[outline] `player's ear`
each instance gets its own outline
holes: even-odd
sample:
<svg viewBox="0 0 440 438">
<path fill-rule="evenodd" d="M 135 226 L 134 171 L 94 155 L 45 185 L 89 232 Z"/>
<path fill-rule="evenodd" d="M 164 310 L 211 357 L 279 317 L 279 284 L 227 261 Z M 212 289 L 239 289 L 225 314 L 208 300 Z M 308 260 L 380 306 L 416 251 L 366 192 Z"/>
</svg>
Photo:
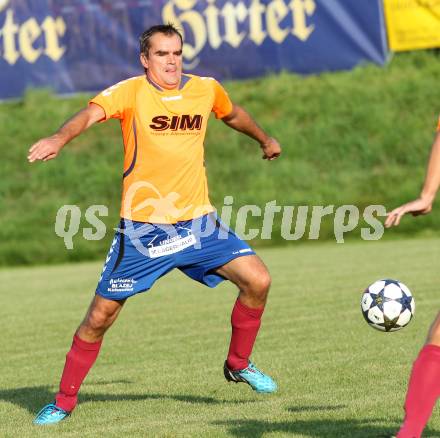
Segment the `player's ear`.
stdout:
<svg viewBox="0 0 440 438">
<path fill-rule="evenodd" d="M 140 61 L 144 68 L 148 69 L 148 60 L 147 56 L 143 53 L 141 53 L 140 56 Z"/>
</svg>

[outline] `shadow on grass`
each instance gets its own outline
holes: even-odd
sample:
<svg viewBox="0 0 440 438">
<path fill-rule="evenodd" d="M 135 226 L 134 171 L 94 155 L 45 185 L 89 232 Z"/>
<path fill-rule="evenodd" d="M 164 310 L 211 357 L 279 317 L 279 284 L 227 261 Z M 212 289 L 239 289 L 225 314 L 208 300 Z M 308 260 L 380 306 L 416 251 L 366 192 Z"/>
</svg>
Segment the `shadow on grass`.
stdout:
<svg viewBox="0 0 440 438">
<path fill-rule="evenodd" d="M 300 412 L 305 412 L 324 411 L 333 411 L 343 409 L 347 407 L 347 405 L 337 405 L 333 406 L 329 405 L 319 405 L 311 406 L 305 405 L 307 406 L 292 406 L 286 409 L 288 410 L 288 411 L 293 413 Z"/>
<path fill-rule="evenodd" d="M 239 438 L 261 438 L 270 433 L 276 433 L 285 436 L 296 434 L 316 438 L 378 438 L 390 436 L 396 433 L 400 424 L 398 420 L 395 421 L 395 427 L 390 427 L 382 426 L 377 424 L 381 419 L 374 420 L 370 419 L 348 419 L 344 420 L 336 419 L 311 419 L 309 420 L 298 420 L 274 422 L 269 421 L 247 420 L 235 420 L 212 423 L 216 425 L 226 426 L 231 436 Z M 440 437 L 440 433 L 432 430 L 426 429 L 423 436 L 427 438 Z M 315 410 L 313 406 L 309 407 L 311 411 Z M 381 420 L 388 422 L 391 420 Z"/>
<path fill-rule="evenodd" d="M 228 404 L 239 404 L 244 402 L 241 400 L 229 400 L 219 399 L 212 397 L 204 397 L 180 394 L 161 394 L 157 393 L 129 394 L 88 393 L 82 390 L 79 395 L 79 403 L 102 401 L 127 401 L 150 400 L 173 400 L 187 403 L 213 405 Z M 35 387 L 28 387 L 0 390 L 0 400 L 15 404 L 27 410 L 31 413 L 35 413 L 43 407 L 44 405 L 53 401 L 55 395 L 53 391 L 53 387 L 47 386 L 37 386 Z M 99 382 L 100 385 L 118 383 L 127 383 L 127 382 L 116 381 L 114 382 Z M 246 402 L 252 402 L 255 400 L 246 400 Z"/>
<path fill-rule="evenodd" d="M 135 383 L 131 380 L 127 379 L 120 379 L 116 380 L 87 380 L 87 386 L 101 385 L 105 385 L 124 384 L 130 384 Z"/>
</svg>

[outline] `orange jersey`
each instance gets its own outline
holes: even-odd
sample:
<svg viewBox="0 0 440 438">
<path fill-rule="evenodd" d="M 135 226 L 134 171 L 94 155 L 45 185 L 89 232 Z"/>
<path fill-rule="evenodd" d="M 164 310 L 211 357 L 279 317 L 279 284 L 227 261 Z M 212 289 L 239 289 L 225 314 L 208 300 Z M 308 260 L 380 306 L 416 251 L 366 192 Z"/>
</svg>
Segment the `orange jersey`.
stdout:
<svg viewBox="0 0 440 438">
<path fill-rule="evenodd" d="M 204 141 L 209 115 L 213 111 L 217 118 L 223 118 L 232 111 L 232 104 L 227 94 L 218 82 L 213 79 L 184 74 L 180 90 L 161 90 L 147 80 L 145 75 L 131 78 L 114 85 L 93 98 L 90 102 L 101 106 L 105 112 L 105 119 L 115 118 L 120 120 L 124 146 L 124 167 L 121 217 L 135 221 L 168 224 L 195 218 L 214 210 L 209 200 L 206 174 L 204 164 Z"/>
</svg>

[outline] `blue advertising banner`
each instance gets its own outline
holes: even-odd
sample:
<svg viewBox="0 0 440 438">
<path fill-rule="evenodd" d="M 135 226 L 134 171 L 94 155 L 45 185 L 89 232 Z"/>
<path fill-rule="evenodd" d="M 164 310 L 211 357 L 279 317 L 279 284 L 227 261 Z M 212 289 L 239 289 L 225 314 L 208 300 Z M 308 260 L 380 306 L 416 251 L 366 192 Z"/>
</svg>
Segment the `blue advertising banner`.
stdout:
<svg viewBox="0 0 440 438">
<path fill-rule="evenodd" d="M 388 52 L 381 0 L 201 0 L 132 0 L 120 1 L 100 0 L 0 0 L 0 99 L 20 97 L 27 88 L 50 87 L 59 93 L 70 93 L 78 91 L 99 91 L 120 80 L 143 73 L 139 61 L 138 36 L 147 28 L 157 23 L 172 22 L 183 31 L 185 42 L 183 52 L 186 72 L 219 78 L 247 78 L 284 70 L 305 74 L 352 68 L 362 62 L 368 61 L 382 64 L 386 61 Z"/>
</svg>

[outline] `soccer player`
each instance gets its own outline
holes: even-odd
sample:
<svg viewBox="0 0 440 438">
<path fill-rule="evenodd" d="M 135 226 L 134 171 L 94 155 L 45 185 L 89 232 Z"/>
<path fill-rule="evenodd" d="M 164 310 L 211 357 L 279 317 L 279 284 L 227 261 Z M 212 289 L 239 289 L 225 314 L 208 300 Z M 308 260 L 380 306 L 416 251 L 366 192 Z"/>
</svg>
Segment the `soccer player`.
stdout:
<svg viewBox="0 0 440 438">
<path fill-rule="evenodd" d="M 232 103 L 222 86 L 215 79 L 182 73 L 182 36 L 172 24 L 153 26 L 140 36 L 140 61 L 145 71 L 144 75 L 128 79 L 110 87 L 91 100 L 88 106 L 69 119 L 54 135 L 40 140 L 30 148 L 28 158 L 31 163 L 37 160 L 47 161 L 56 158 L 63 146 L 95 123 L 115 118 L 120 120 L 125 152 L 120 226 L 111 245 L 96 292 L 84 319 L 74 334 L 72 346 L 68 353 L 55 401 L 42 409 L 33 422 L 37 424 L 56 423 L 66 418 L 75 408 L 80 387 L 98 355 L 105 332 L 114 322 L 128 297 L 151 288 L 155 280 L 177 267 L 191 278 L 212 288 L 227 278 L 240 289 L 231 316 L 232 332 L 228 355 L 224 365 L 224 376 L 229 381 L 246 383 L 258 393 L 272 393 L 278 388 L 272 378 L 262 372 L 249 360 L 260 325 L 271 281 L 268 270 L 253 250 L 218 219 L 209 201 L 204 163 L 203 141 L 211 111 L 228 126 L 249 136 L 260 144 L 264 159 L 273 160 L 280 156 L 281 148 L 277 141 L 266 134 L 244 109 Z"/>
<path fill-rule="evenodd" d="M 439 313 L 430 328 L 426 342 L 413 365 L 408 387 L 405 403 L 405 419 L 396 438 L 419 438 L 431 415 L 434 406 L 440 394 L 440 313 Z M 436 137 L 432 147 L 423 188 L 418 198 L 395 209 L 389 213 L 385 222 L 386 227 L 400 224 L 401 217 L 410 212 L 414 216 L 427 214 L 431 211 L 434 200 L 440 184 L 440 119 Z"/>
</svg>

